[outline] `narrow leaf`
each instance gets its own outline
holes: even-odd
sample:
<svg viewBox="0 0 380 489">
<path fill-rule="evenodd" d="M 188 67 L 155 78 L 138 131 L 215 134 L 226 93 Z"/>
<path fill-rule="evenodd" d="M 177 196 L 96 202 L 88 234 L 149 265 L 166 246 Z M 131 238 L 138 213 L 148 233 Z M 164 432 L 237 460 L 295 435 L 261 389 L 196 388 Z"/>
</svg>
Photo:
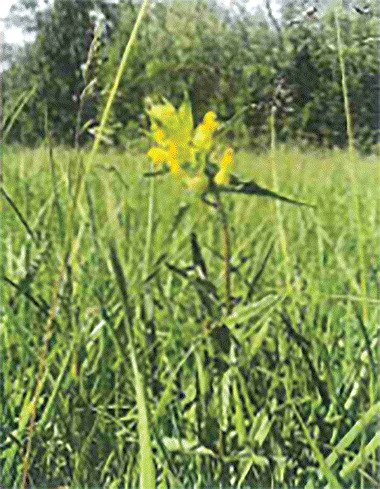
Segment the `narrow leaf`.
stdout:
<svg viewBox="0 0 380 489">
<path fill-rule="evenodd" d="M 322 473 L 329 483 L 329 487 L 332 489 L 337 489 L 342 488 L 338 481 L 336 477 L 330 469 L 325 459 L 319 449 L 297 409 L 293 403 L 292 405 L 293 409 L 296 416 L 300 424 L 306 438 L 309 444 L 320 467 Z"/>
<path fill-rule="evenodd" d="M 355 424 L 344 436 L 340 441 L 334 448 L 332 453 L 327 457 L 326 462 L 330 468 L 336 461 L 341 453 L 342 453 L 351 445 L 358 435 L 360 435 L 368 424 L 375 420 L 377 420 L 380 415 L 380 402 L 370 408 L 367 413 L 364 414 Z"/>
<path fill-rule="evenodd" d="M 137 404 L 139 445 L 140 453 L 140 489 L 154 489 L 156 485 L 156 477 L 149 426 L 147 405 L 144 392 L 145 388 L 143 378 L 139 370 L 132 328 L 132 321 L 129 304 L 127 286 L 127 282 L 117 252 L 115 245 L 111 244 L 110 246 L 112 267 L 115 275 L 124 307 L 127 320 L 125 325 L 127 332 L 130 349 L 130 356 L 135 383 L 136 403 Z"/>
<path fill-rule="evenodd" d="M 240 446 L 244 444 L 247 438 L 247 436 L 244 417 L 243 408 L 239 392 L 238 387 L 237 379 L 235 379 L 233 385 L 233 396 L 235 407 L 235 425 L 238 436 L 238 442 Z"/>
<path fill-rule="evenodd" d="M 201 273 L 203 278 L 207 277 L 207 269 L 205 261 L 202 255 L 201 249 L 196 235 L 197 234 L 193 233 L 191 235 L 191 242 L 192 252 L 193 262 L 194 266 L 198 268 Z"/>
<path fill-rule="evenodd" d="M 370 455 L 373 454 L 380 445 L 380 432 L 378 432 L 365 447 L 361 450 L 359 454 L 355 456 L 353 460 L 346 464 L 340 472 L 340 476 L 343 478 L 347 477 L 348 475 L 360 466 L 363 462 L 365 463 Z"/>
<path fill-rule="evenodd" d="M 314 208 L 315 206 L 310 204 L 287 197 L 279 194 L 273 191 L 260 186 L 253 180 L 248 182 L 242 182 L 235 177 L 233 177 L 230 185 L 223 186 L 219 186 L 218 189 L 220 192 L 233 193 L 238 193 L 248 195 L 255 195 L 280 200 L 292 204 L 300 206 L 304 206 Z"/>
<path fill-rule="evenodd" d="M 248 302 L 249 301 L 251 300 L 257 283 L 261 277 L 264 272 L 274 247 L 274 244 L 272 243 L 269 248 L 267 252 L 259 269 L 249 284 L 249 287 L 246 298 Z"/>
</svg>

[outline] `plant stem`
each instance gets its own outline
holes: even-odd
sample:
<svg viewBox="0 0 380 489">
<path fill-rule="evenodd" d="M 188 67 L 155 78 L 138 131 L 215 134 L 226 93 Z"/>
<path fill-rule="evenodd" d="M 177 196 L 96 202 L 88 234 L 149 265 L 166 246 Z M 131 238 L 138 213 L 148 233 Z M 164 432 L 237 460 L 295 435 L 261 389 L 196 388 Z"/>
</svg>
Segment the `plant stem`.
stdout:
<svg viewBox="0 0 380 489">
<path fill-rule="evenodd" d="M 156 472 L 151 442 L 150 428 L 147 401 L 145 395 L 145 387 L 143 377 L 139 369 L 137 358 L 138 354 L 135 345 L 134 332 L 133 334 L 134 327 L 131 308 L 129 301 L 127 283 L 115 244 L 111 243 L 110 248 L 112 265 L 123 304 L 125 312 L 125 325 L 130 351 L 130 358 L 134 378 L 136 399 L 139 444 L 140 462 L 140 489 L 154 489 L 156 486 Z"/>
<path fill-rule="evenodd" d="M 346 129 L 348 141 L 348 148 L 349 154 L 353 155 L 352 154 L 354 150 L 354 138 L 352 124 L 352 120 L 349 103 L 348 87 L 347 82 L 342 40 L 341 37 L 341 31 L 340 24 L 337 11 L 335 11 L 335 19 L 337 39 L 337 44 L 339 61 L 341 76 L 341 83 L 344 106 L 345 115 L 346 121 Z"/>
<path fill-rule="evenodd" d="M 23 458 L 22 479 L 21 487 L 24 489 L 28 486 L 32 452 L 33 440 L 36 428 L 37 415 L 39 400 L 42 394 L 48 366 L 47 364 L 49 349 L 50 339 L 53 333 L 52 326 L 55 320 L 59 306 L 60 300 L 59 293 L 63 282 L 66 276 L 67 265 L 73 263 L 76 254 L 79 250 L 79 235 L 75 236 L 74 229 L 74 219 L 79 202 L 80 203 L 85 181 L 92 167 L 96 155 L 100 145 L 101 137 L 107 124 L 112 106 L 123 74 L 126 68 L 130 53 L 137 39 L 137 34 L 145 13 L 149 4 L 149 0 L 144 0 L 141 6 L 128 42 L 126 46 L 101 118 L 99 129 L 95 137 L 94 143 L 90 155 L 83 165 L 83 168 L 79 169 L 75 185 L 73 197 L 69 205 L 67 216 L 67 221 L 66 238 L 62 263 L 57 280 L 54 284 L 50 311 L 48 320 L 44 330 L 44 338 L 39 361 L 37 379 L 31 407 L 31 412 L 29 421 L 28 438 L 25 453 Z M 82 159 L 78 158 L 80 165 Z M 33 90 L 30 96 L 34 94 Z"/>
<path fill-rule="evenodd" d="M 89 163 L 92 164 L 93 159 L 96 154 L 100 144 L 102 135 L 107 124 L 113 102 L 116 96 L 117 92 L 119 86 L 128 61 L 131 50 L 136 41 L 139 28 L 141 24 L 149 3 L 149 0 L 144 0 L 141 6 L 136 20 L 129 39 L 124 51 L 117 73 L 103 112 L 98 130 L 96 134 L 93 146 L 91 151 Z"/>
<path fill-rule="evenodd" d="M 357 178 L 355 170 L 354 154 L 355 150 L 354 145 L 354 138 L 349 101 L 348 87 L 346 74 L 346 70 L 340 24 L 337 9 L 335 12 L 335 18 L 339 63 L 341 75 L 341 83 L 346 123 L 346 127 L 348 142 L 348 154 L 349 160 L 347 165 L 353 199 L 358 239 L 358 253 L 360 272 L 360 281 L 361 293 L 363 297 L 363 319 L 366 324 L 369 318 L 367 298 L 367 278 L 364 254 L 364 240 L 363 229 L 361 219 L 360 204 L 358 194 Z"/>
<path fill-rule="evenodd" d="M 144 254 L 143 273 L 143 281 L 148 277 L 151 259 L 152 253 L 153 232 L 155 197 L 155 178 L 150 178 L 149 194 L 148 213 L 148 217 L 146 237 Z"/>
<path fill-rule="evenodd" d="M 274 203 L 276 214 L 278 235 L 285 266 L 285 273 L 286 287 L 289 293 L 291 292 L 291 279 L 289 266 L 290 262 L 286 237 L 283 222 L 283 218 L 281 210 L 281 204 L 277 199 Z M 272 108 L 269 121 L 270 129 L 270 151 L 271 167 L 273 184 L 273 188 L 276 193 L 278 190 L 277 162 L 276 149 L 276 140 L 275 107 Z"/>
<path fill-rule="evenodd" d="M 231 261 L 231 243 L 229 227 L 228 216 L 222 201 L 219 194 L 216 192 L 215 194 L 217 203 L 217 207 L 221 221 L 222 225 L 223 237 L 223 245 L 224 267 L 225 288 L 226 300 L 227 314 L 231 313 L 233 306 L 232 302 L 232 298 Z"/>
</svg>

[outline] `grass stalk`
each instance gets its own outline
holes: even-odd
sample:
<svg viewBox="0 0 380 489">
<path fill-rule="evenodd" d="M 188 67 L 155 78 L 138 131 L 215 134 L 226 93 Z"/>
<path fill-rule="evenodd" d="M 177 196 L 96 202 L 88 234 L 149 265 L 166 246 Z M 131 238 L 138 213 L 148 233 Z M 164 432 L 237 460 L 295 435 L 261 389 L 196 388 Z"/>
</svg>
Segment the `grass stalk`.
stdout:
<svg viewBox="0 0 380 489">
<path fill-rule="evenodd" d="M 339 63 L 341 78 L 341 84 L 344 107 L 346 123 L 346 129 L 348 141 L 348 155 L 349 159 L 347 167 L 350 181 L 353 200 L 358 240 L 358 253 L 360 272 L 360 280 L 361 294 L 365 299 L 362 306 L 363 316 L 364 322 L 367 323 L 369 318 L 367 298 L 367 276 L 364 255 L 364 244 L 363 231 L 361 219 L 360 204 L 358 194 L 358 188 L 354 157 L 355 156 L 354 137 L 353 127 L 349 101 L 349 96 L 343 45 L 341 35 L 341 29 L 338 12 L 339 11 L 335 10 L 335 24 L 336 28 L 337 44 Z"/>
<path fill-rule="evenodd" d="M 78 204 L 81 200 L 82 195 L 86 178 L 92 167 L 96 155 L 98 151 L 103 134 L 110 116 L 112 106 L 114 101 L 123 75 L 125 71 L 132 48 L 135 44 L 137 39 L 137 34 L 149 4 L 149 0 L 144 0 L 141 6 L 133 28 L 129 39 L 124 51 L 111 89 L 107 99 L 105 107 L 102 114 L 100 124 L 96 132 L 94 142 L 89 157 L 85 159 L 83 169 L 77 173 L 77 178 L 74 195 L 68 214 L 67 224 L 69 229 L 68 236 L 68 255 L 70 251 L 71 243 L 73 237 L 73 223 L 75 211 Z"/>
<path fill-rule="evenodd" d="M 152 450 L 148 416 L 148 411 L 145 396 L 145 390 L 143 378 L 139 370 L 137 359 L 137 354 L 134 341 L 132 317 L 128 297 L 127 283 L 124 274 L 115 246 L 111 243 L 111 258 L 113 269 L 119 289 L 125 312 L 125 323 L 130 352 L 130 357 L 134 378 L 138 419 L 138 429 L 140 456 L 140 489 L 154 489 L 156 482 L 156 476 Z"/>
<path fill-rule="evenodd" d="M 233 306 L 232 301 L 232 289 L 231 266 L 231 242 L 229 226 L 228 215 L 225 209 L 225 207 L 218 193 L 216 193 L 217 208 L 220 218 L 222 226 L 223 240 L 224 273 L 226 302 L 227 314 L 231 314 Z"/>
<path fill-rule="evenodd" d="M 99 148 L 103 132 L 106 127 L 114 100 L 123 75 L 132 49 L 137 39 L 137 34 L 141 24 L 149 3 L 149 0 L 144 0 L 141 6 L 129 39 L 122 56 L 115 78 L 102 115 L 100 124 L 97 132 L 95 138 L 91 153 L 90 154 L 89 164 L 91 164 Z"/>
<path fill-rule="evenodd" d="M 29 472 L 30 468 L 33 442 L 33 439 L 36 427 L 37 413 L 39 400 L 45 383 L 47 368 L 47 359 L 49 350 L 49 346 L 53 331 L 53 325 L 55 321 L 58 307 L 59 295 L 57 292 L 54 296 L 52 307 L 50 308 L 48 320 L 45 326 L 43 344 L 39 356 L 39 362 L 37 374 L 36 386 L 30 407 L 30 415 L 28 429 L 28 435 L 26 449 L 23 459 L 22 472 L 22 489 L 26 489 L 29 484 Z M 54 288 L 55 290 L 59 290 L 59 284 L 62 280 L 62 276 L 60 276 L 57 281 Z"/>
<path fill-rule="evenodd" d="M 343 437 L 337 444 L 334 448 L 331 454 L 327 457 L 326 462 L 330 468 L 338 459 L 340 454 L 344 454 L 345 450 L 350 446 L 359 435 L 364 433 L 364 431 L 368 424 L 379 418 L 380 414 L 380 401 L 378 403 L 372 406 L 354 425 Z"/>
<path fill-rule="evenodd" d="M 317 461 L 319 465 L 321 472 L 328 482 L 328 487 L 332 489 L 340 489 L 341 487 L 335 475 L 331 470 L 322 454 L 319 449 L 309 430 L 306 425 L 297 409 L 294 403 L 292 403 L 292 407 L 298 421 L 301 427 L 307 441 L 310 446 Z"/>
<path fill-rule="evenodd" d="M 144 280 L 148 277 L 152 254 L 153 236 L 154 219 L 155 197 L 155 178 L 150 178 L 149 192 L 148 209 L 148 217 L 146 233 L 144 254 L 143 271 L 143 278 Z"/>
<path fill-rule="evenodd" d="M 126 68 L 130 53 L 136 41 L 138 31 L 150 0 L 145 0 L 142 4 L 128 42 L 123 54 L 111 91 L 108 97 L 106 105 L 102 115 L 100 126 L 98 131 L 90 154 L 84 165 L 83 171 L 77 171 L 77 179 L 74 194 L 69 206 L 67 217 L 65 251 L 63 258 L 62 268 L 59 272 L 58 277 L 53 287 L 52 302 L 47 323 L 44 330 L 44 339 L 39 358 L 39 362 L 36 385 L 31 406 L 31 411 L 26 449 L 23 459 L 22 470 L 22 483 L 21 487 L 24 489 L 28 486 L 32 449 L 33 439 L 36 427 L 37 411 L 40 397 L 42 393 L 46 376 L 47 361 L 50 339 L 52 335 L 52 327 L 55 321 L 60 300 L 59 296 L 59 292 L 66 275 L 67 265 L 72 263 L 76 253 L 79 249 L 79 237 L 74 238 L 74 220 L 77 206 L 80 201 L 83 190 L 86 177 L 90 170 L 99 147 L 102 133 L 105 129 L 116 94 L 123 74 Z"/>
<path fill-rule="evenodd" d="M 9 119 L 3 130 L 2 141 L 5 142 L 10 132 L 21 112 L 37 91 L 37 87 L 33 86 L 31 90 L 27 92 L 24 96 L 20 101 L 20 102 Z"/>
<path fill-rule="evenodd" d="M 281 204 L 277 199 L 274 202 L 277 220 L 277 227 L 281 250 L 283 256 L 285 267 L 285 273 L 286 285 L 288 292 L 291 292 L 291 288 L 290 261 L 286 236 L 283 221 L 283 217 L 281 209 Z M 271 113 L 269 118 L 270 132 L 270 151 L 271 169 L 273 185 L 273 191 L 278 192 L 277 156 L 276 131 L 276 112 L 275 107 L 272 107 Z"/>
</svg>

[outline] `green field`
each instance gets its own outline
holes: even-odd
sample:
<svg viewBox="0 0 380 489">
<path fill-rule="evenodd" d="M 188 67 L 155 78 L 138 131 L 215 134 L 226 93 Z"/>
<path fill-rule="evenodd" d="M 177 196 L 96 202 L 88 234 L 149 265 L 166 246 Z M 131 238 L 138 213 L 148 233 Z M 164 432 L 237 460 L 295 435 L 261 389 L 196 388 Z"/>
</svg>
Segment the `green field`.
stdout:
<svg viewBox="0 0 380 489">
<path fill-rule="evenodd" d="M 272 162 L 271 156 L 242 152 L 237 155 L 238 173 L 271 189 L 277 173 L 279 193 L 317 206 L 313 209 L 252 196 L 222 195 L 230 221 L 233 311 L 226 308 L 221 222 L 215 210 L 176 184 L 171 176 L 149 179 L 142 175 L 150 168 L 146 156 L 115 151 L 97 155 L 74 213 L 71 208 L 79 162 L 73 150 L 53 149 L 24 150 L 5 148 L 1 230 L 0 449 L 1 482 L 7 487 L 20 487 L 26 468 L 30 473 L 30 483 L 36 487 L 137 487 L 139 479 L 156 477 L 156 488 L 222 487 L 281 488 L 347 487 L 352 489 L 377 487 L 379 435 L 376 424 L 380 410 L 377 385 L 379 288 L 379 215 L 377 211 L 379 172 L 376 162 L 340 151 L 308 152 L 280 149 Z M 65 265 L 65 240 L 72 229 L 75 256 Z"/>
</svg>

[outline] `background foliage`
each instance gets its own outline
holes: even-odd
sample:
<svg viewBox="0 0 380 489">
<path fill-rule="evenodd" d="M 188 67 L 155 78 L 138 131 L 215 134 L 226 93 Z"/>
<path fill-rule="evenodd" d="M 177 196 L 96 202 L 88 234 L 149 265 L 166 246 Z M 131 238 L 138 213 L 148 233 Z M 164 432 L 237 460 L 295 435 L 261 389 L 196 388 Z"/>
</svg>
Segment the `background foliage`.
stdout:
<svg viewBox="0 0 380 489">
<path fill-rule="evenodd" d="M 306 7 L 302 1 L 283 2 L 280 21 L 273 23 L 264 8 L 249 12 L 244 6 L 245 2 L 234 2 L 234 9 L 223 9 L 218 3 L 203 0 L 155 2 L 139 34 L 139 49 L 135 50 L 119 91 L 113 114 L 113 123 L 108 129 L 114 143 L 126 145 L 130 137 L 138 137 L 145 122 L 142 110 L 146 96 L 163 96 L 176 100 L 188 89 L 198 118 L 212 106 L 223 119 L 244 110 L 244 115 L 235 128 L 239 139 L 250 145 L 261 147 L 268 142 L 267 119 L 271 107 L 276 104 L 279 140 L 332 146 L 345 144 L 346 136 L 333 9 L 322 2 L 317 19 L 311 19 L 303 13 Z M 57 143 L 73 144 L 80 95 L 85 85 L 81 68 L 86 61 L 89 47 L 93 38 L 96 19 L 104 18 L 101 41 L 91 67 L 91 79 L 96 79 L 84 108 L 83 120 L 95 125 L 135 19 L 138 5 L 131 1 L 109 2 L 102 0 L 56 0 L 42 11 L 37 8 L 36 0 L 20 0 L 11 17 L 12 22 L 35 34 L 35 39 L 22 49 L 8 53 L 4 84 L 6 110 L 23 94 L 35 86 L 38 90 L 10 133 L 11 140 L 34 145 L 52 130 Z M 351 104 L 356 140 L 362 149 L 369 150 L 378 137 L 379 97 L 378 62 L 379 24 L 375 4 L 369 14 L 361 15 L 350 8 L 342 11 L 341 20 Z M 80 140 L 84 144 L 91 136 L 86 134 Z"/>
</svg>

